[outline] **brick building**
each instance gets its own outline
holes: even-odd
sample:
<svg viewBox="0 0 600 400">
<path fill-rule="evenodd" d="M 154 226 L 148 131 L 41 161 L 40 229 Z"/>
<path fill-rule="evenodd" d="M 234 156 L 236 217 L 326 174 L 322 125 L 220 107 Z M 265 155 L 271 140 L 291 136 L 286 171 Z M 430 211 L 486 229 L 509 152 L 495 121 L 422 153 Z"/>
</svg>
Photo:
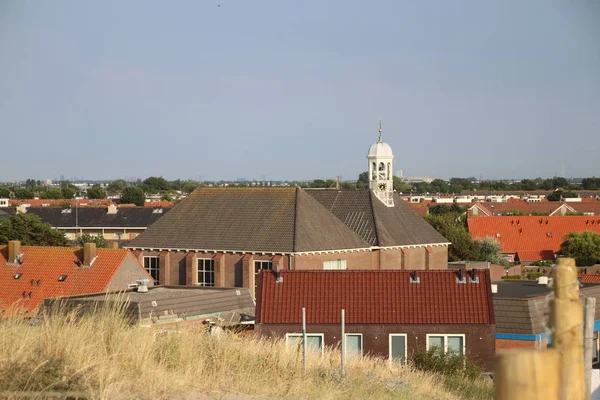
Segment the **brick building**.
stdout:
<svg viewBox="0 0 600 400">
<path fill-rule="evenodd" d="M 415 350 L 440 346 L 445 352 L 452 351 L 466 356 L 487 371 L 491 371 L 495 352 L 494 332 L 495 324 L 489 270 L 472 270 L 468 272 L 444 270 L 444 271 L 301 271 L 261 272 L 258 287 L 255 331 L 261 336 L 286 338 L 287 343 L 295 343 L 301 335 L 303 307 L 306 311 L 307 344 L 322 350 L 324 346 L 337 347 L 340 342 L 341 309 L 345 309 L 345 328 L 348 352 L 359 355 L 371 355 L 385 358 L 392 362 L 405 362 Z"/>
<path fill-rule="evenodd" d="M 422 270 L 447 268 L 447 247 L 450 243 L 413 211 L 393 190 L 391 173 L 393 156 L 391 149 L 381 138 L 371 146 L 367 157 L 369 162 L 369 190 L 305 189 L 296 187 L 278 188 L 199 188 L 129 244 L 160 285 L 242 286 L 254 291 L 256 273 L 262 269 L 302 270 L 309 269 L 387 269 Z"/>
<path fill-rule="evenodd" d="M 130 251 L 125 249 L 97 249 L 93 243 L 87 243 L 84 248 L 64 247 L 21 246 L 19 241 L 12 241 L 6 246 L 0 247 L 0 310 L 6 311 L 12 309 L 19 311 L 34 312 L 45 298 L 103 292 L 109 290 L 126 290 L 129 284 L 135 284 L 136 280 L 151 279 Z"/>
</svg>

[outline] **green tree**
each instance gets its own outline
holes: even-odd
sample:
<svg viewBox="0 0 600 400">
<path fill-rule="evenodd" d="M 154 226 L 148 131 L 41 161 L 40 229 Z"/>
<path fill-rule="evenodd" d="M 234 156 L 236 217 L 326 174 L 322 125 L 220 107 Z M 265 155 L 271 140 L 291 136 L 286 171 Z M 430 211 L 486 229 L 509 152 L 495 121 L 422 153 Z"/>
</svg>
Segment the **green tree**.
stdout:
<svg viewBox="0 0 600 400">
<path fill-rule="evenodd" d="M 449 185 L 444 181 L 440 179 L 434 179 L 429 185 L 431 189 L 432 192 L 439 193 L 449 193 Z"/>
<path fill-rule="evenodd" d="M 108 196 L 106 192 L 100 185 L 96 184 L 91 187 L 91 188 L 87 189 L 87 197 L 90 199 L 104 199 Z"/>
<path fill-rule="evenodd" d="M 107 187 L 107 192 L 112 194 L 116 194 L 121 192 L 126 186 L 127 188 L 127 183 L 126 181 L 122 179 L 118 179 L 109 183 Z"/>
<path fill-rule="evenodd" d="M 31 190 L 23 188 L 19 188 L 14 190 L 14 195 L 15 199 L 32 199 L 34 198 L 34 194 Z"/>
<path fill-rule="evenodd" d="M 575 258 L 577 266 L 590 266 L 600 261 L 600 235 L 594 232 L 587 231 L 585 232 L 571 232 L 565 237 L 565 241 L 561 245 L 560 253 L 565 256 Z"/>
<path fill-rule="evenodd" d="M 192 182 L 188 182 L 190 183 L 186 183 L 183 187 L 183 192 L 188 194 L 192 192 L 198 188 L 199 186 L 199 184 Z"/>
<path fill-rule="evenodd" d="M 502 247 L 493 237 L 485 237 L 487 238 L 474 240 L 478 249 L 477 261 L 483 261 L 488 262 L 499 265 L 506 266 L 510 265 L 508 261 L 503 257 L 501 253 Z"/>
<path fill-rule="evenodd" d="M 138 206 L 143 206 L 145 202 L 145 196 L 143 190 L 138 187 L 134 186 L 128 186 L 123 189 L 122 194 L 120 200 L 122 204 L 127 204 L 132 203 Z"/>
<path fill-rule="evenodd" d="M 448 261 L 477 261 L 479 254 L 478 247 L 465 227 L 460 214 L 451 212 L 438 215 L 428 215 L 425 218 L 439 233 L 451 242 L 448 251 Z"/>
<path fill-rule="evenodd" d="M 86 233 L 77 239 L 77 243 L 81 248 L 86 243 L 95 243 L 97 248 L 106 248 L 107 246 L 107 241 L 101 236 L 90 236 L 92 235 Z"/>
<path fill-rule="evenodd" d="M 439 204 L 429 207 L 429 214 L 434 215 L 440 215 L 448 213 L 452 213 L 460 215 L 464 214 L 466 212 L 466 208 L 462 207 L 455 203 L 449 206 L 450 205 Z"/>
<path fill-rule="evenodd" d="M 2 221 L 2 226 L 0 229 L 0 240 L 19 240 L 24 245 L 47 246 L 68 246 L 69 242 L 63 233 L 44 222 L 37 216 L 33 214 L 22 213 L 18 213 L 10 220 Z"/>
<path fill-rule="evenodd" d="M 149 177 L 143 181 L 143 183 L 146 187 L 148 192 L 158 192 L 165 191 L 170 189 L 170 185 L 168 181 L 167 181 L 162 177 Z"/>
<path fill-rule="evenodd" d="M 404 193 L 412 191 L 412 186 L 409 184 L 405 182 L 400 178 L 396 176 L 393 176 L 393 187 L 395 191 Z"/>
<path fill-rule="evenodd" d="M 9 198 L 11 192 L 9 188 L 4 186 L 0 186 L 0 198 Z"/>
</svg>

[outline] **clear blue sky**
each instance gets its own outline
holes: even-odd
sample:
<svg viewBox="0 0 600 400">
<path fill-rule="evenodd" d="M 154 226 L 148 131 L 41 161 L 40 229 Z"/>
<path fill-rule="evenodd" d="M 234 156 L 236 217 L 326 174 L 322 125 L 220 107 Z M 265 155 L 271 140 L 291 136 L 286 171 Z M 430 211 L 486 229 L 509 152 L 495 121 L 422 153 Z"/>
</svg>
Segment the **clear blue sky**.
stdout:
<svg viewBox="0 0 600 400">
<path fill-rule="evenodd" d="M 354 178 L 367 167 L 366 156 L 369 145 L 376 140 L 378 119 L 384 118 L 384 139 L 390 143 L 396 155 L 395 170 L 403 169 L 407 175 L 472 176 L 487 178 L 558 176 L 564 163 L 567 176 L 600 176 L 600 2 L 594 0 L 460 1 L 247 0 L 165 1 L 48 1 L 0 0 L 0 11 L 0 180 L 70 176 L 93 179 L 163 175 L 166 179 L 188 178 L 205 180 L 266 177 L 270 179 Z"/>
</svg>

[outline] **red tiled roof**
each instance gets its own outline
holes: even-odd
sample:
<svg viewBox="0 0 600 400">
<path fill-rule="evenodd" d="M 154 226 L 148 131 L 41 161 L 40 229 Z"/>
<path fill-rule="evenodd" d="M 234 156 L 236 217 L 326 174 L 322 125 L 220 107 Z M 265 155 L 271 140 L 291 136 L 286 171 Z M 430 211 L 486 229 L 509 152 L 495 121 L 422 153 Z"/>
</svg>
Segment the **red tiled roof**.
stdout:
<svg viewBox="0 0 600 400">
<path fill-rule="evenodd" d="M 578 203 L 566 203 L 571 207 L 577 212 L 592 213 L 596 216 L 600 215 L 600 202 L 592 199 L 582 199 L 585 200 L 593 200 L 588 202 L 589 201 Z"/>
<path fill-rule="evenodd" d="M 521 253 L 525 251 L 550 252 L 554 253 L 558 251 L 565 236 L 572 232 L 579 232 L 592 231 L 600 234 L 600 219 L 587 216 L 503 216 L 481 217 L 477 216 L 468 220 L 468 228 L 473 238 L 479 238 L 492 237 L 500 243 L 504 253 Z"/>
<path fill-rule="evenodd" d="M 513 211 L 518 211 L 526 215 L 530 215 L 533 213 L 552 213 L 564 203 L 554 202 L 526 202 L 521 200 L 517 202 L 489 202 L 485 203 L 486 209 L 492 212 L 493 215 L 501 215 Z"/>
<path fill-rule="evenodd" d="M 8 247 L 0 247 L 0 309 L 13 305 L 29 311 L 36 309 L 44 298 L 103 292 L 130 250 L 123 249 L 96 249 L 97 257 L 90 267 L 80 267 L 75 263 L 83 258 L 83 252 L 82 248 L 55 247 L 21 246 L 22 260 L 22 265 L 8 264 Z M 66 279 L 62 283 L 57 279 L 62 275 L 66 275 Z M 22 274 L 18 279 L 14 278 L 16 274 Z M 145 270 L 140 265 L 141 273 Z"/>
<path fill-rule="evenodd" d="M 467 283 L 457 283 L 456 271 L 417 271 L 421 283 L 409 283 L 411 271 L 354 271 L 280 271 L 283 282 L 277 283 L 273 271 L 262 271 L 257 294 L 257 322 L 267 324 L 301 324 L 301 308 L 306 307 L 307 323 L 316 324 L 331 324 L 340 322 L 340 309 L 346 309 L 346 324 L 495 324 L 492 304 L 490 275 L 488 270 L 476 270 L 480 283 L 470 283 L 469 273 L 465 273 Z"/>
<path fill-rule="evenodd" d="M 580 278 L 581 279 L 581 283 L 600 283 L 600 274 L 578 274 L 578 278 Z"/>
</svg>

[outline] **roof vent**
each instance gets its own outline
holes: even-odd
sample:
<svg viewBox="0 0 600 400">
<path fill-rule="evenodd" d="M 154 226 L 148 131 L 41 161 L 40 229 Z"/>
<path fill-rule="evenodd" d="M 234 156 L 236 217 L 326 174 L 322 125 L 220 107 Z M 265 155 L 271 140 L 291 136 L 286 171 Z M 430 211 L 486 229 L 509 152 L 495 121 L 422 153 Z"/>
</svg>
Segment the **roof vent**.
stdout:
<svg viewBox="0 0 600 400">
<path fill-rule="evenodd" d="M 277 267 L 273 270 L 276 279 L 276 283 L 283 283 L 283 278 L 281 275 L 280 271 L 279 266 L 275 266 Z"/>
<path fill-rule="evenodd" d="M 18 274 L 14 274 L 13 277 L 15 280 L 20 278 L 22 275 L 21 273 L 16 273 Z"/>
<path fill-rule="evenodd" d="M 71 214 L 72 210 L 71 212 L 71 208 L 64 208 L 63 210 L 62 208 L 61 214 Z"/>
<path fill-rule="evenodd" d="M 479 278 L 477 274 L 477 269 L 475 268 L 474 267 L 471 271 L 469 279 L 470 283 L 479 283 Z"/>
<path fill-rule="evenodd" d="M 548 282 L 548 277 L 544 276 L 542 276 L 538 278 L 538 284 L 541 285 L 548 285 L 549 281 Z"/>
<path fill-rule="evenodd" d="M 552 233 L 551 232 L 547 232 L 546 236 L 547 234 L 547 237 L 552 237 Z"/>
<path fill-rule="evenodd" d="M 153 214 L 161 214 L 163 213 L 163 209 L 161 208 L 156 208 L 154 209 L 153 210 Z"/>
<path fill-rule="evenodd" d="M 144 293 L 148 292 L 148 283 L 151 281 L 148 279 L 143 279 L 141 280 L 136 280 L 137 290 L 138 293 Z"/>
<path fill-rule="evenodd" d="M 491 290 L 492 294 L 494 294 L 498 293 L 498 285 L 496 284 L 491 284 Z"/>
<path fill-rule="evenodd" d="M 110 214 L 116 214 L 118 211 L 118 209 L 116 205 L 115 204 L 111 204 L 108 206 L 107 213 Z"/>
<path fill-rule="evenodd" d="M 462 269 L 458 269 L 457 272 L 457 277 L 456 282 L 459 283 L 466 283 L 466 278 L 463 273 L 463 271 Z"/>
<path fill-rule="evenodd" d="M 500 233 L 496 233 L 496 237 L 501 237 L 501 234 Z"/>
<path fill-rule="evenodd" d="M 67 276 L 68 275 L 60 275 L 58 279 L 59 282 L 62 282 L 66 280 Z"/>
<path fill-rule="evenodd" d="M 417 276 L 417 271 L 412 271 L 409 276 L 409 281 L 411 284 L 413 283 L 417 284 L 420 283 L 420 277 Z"/>
</svg>

